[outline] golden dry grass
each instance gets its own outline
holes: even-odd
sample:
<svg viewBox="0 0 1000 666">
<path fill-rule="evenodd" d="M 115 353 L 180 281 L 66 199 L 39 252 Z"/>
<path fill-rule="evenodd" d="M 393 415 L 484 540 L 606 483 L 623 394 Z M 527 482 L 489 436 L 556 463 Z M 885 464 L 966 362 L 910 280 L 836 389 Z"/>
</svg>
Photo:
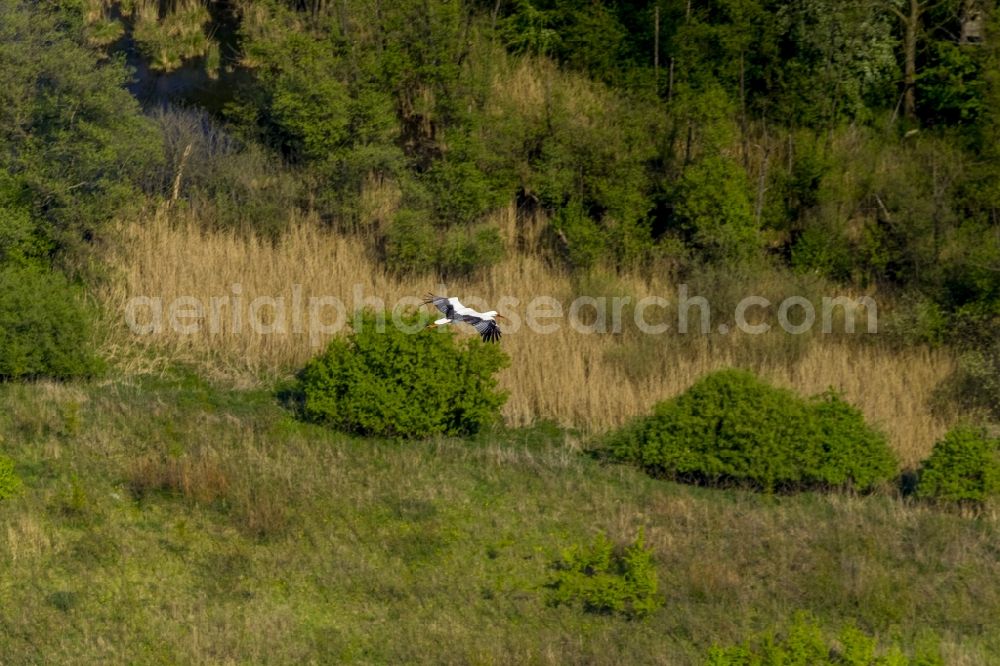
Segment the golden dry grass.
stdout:
<svg viewBox="0 0 1000 666">
<path fill-rule="evenodd" d="M 541 257 L 510 251 L 506 260 L 478 277 L 441 284 L 433 278 L 400 279 L 384 272 L 372 259 L 363 239 L 335 234 L 306 219 L 296 220 L 278 244 L 233 232 L 204 232 L 193 223 L 162 212 L 127 226 L 112 261 L 114 277 L 102 295 L 115 324 L 105 351 L 127 369 L 161 361 L 187 361 L 202 364 L 207 371 L 250 382 L 285 374 L 313 356 L 329 335 L 310 335 L 307 304 L 298 328 L 290 311 L 296 297 L 305 305 L 312 296 L 335 296 L 347 304 L 349 320 L 357 296 L 380 300 L 390 307 L 406 298 L 412 304 L 427 291 L 460 295 L 468 304 L 503 308 L 503 298 L 517 297 L 521 308 L 506 309 L 508 315 L 524 316 L 523 307 L 537 296 L 552 296 L 567 304 L 576 292 L 572 278 L 549 267 Z M 918 349 L 896 352 L 844 338 L 794 337 L 781 332 L 764 335 L 665 336 L 651 340 L 635 332 L 622 336 L 579 333 L 563 321 L 557 332 L 543 335 L 524 326 L 501 342 L 513 363 L 499 378 L 510 396 L 503 413 L 509 425 L 523 425 L 544 418 L 593 432 L 617 426 L 665 398 L 678 394 L 707 372 L 732 365 L 750 366 L 775 383 L 809 394 L 835 387 L 887 432 L 905 467 L 920 461 L 949 424 L 931 413 L 928 404 L 936 385 L 953 370 L 953 360 L 944 352 Z M 134 296 L 157 296 L 166 304 L 183 295 L 197 298 L 207 307 L 212 296 L 232 297 L 238 283 L 244 314 L 238 328 L 221 308 L 218 330 L 212 333 L 204 323 L 196 334 L 178 334 L 165 325 L 160 333 L 137 337 L 123 324 L 127 301 Z M 248 303 L 259 296 L 284 297 L 287 309 L 285 332 L 254 333 L 247 322 Z M 615 289 L 635 296 L 677 294 L 672 284 L 634 277 L 616 278 Z M 512 207 L 493 220 L 512 244 L 516 222 Z M 272 308 L 262 308 L 261 319 L 268 322 Z M 334 312 L 325 309 L 325 320 L 332 321 Z"/>
</svg>

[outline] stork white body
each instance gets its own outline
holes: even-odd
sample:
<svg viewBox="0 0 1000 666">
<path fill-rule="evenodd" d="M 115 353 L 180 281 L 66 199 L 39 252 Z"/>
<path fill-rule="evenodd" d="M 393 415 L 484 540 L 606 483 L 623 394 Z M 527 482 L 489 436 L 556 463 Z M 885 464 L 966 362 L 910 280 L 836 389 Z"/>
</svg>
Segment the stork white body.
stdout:
<svg viewBox="0 0 1000 666">
<path fill-rule="evenodd" d="M 486 312 L 480 312 L 463 305 L 457 297 L 445 297 L 428 294 L 423 301 L 428 304 L 432 304 L 440 310 L 445 316 L 433 322 L 430 327 L 442 326 L 457 322 L 466 323 L 474 327 L 485 342 L 495 342 L 499 340 L 502 334 L 496 321 L 497 318 L 506 319 L 493 310 Z"/>
</svg>

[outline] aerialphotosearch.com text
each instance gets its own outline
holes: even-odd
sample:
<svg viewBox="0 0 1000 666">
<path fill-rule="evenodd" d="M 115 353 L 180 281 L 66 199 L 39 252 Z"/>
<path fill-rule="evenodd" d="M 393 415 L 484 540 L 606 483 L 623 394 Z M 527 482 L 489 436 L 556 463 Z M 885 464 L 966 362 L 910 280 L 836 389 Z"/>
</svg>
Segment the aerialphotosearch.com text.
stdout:
<svg viewBox="0 0 1000 666">
<path fill-rule="evenodd" d="M 707 297 L 689 293 L 688 285 L 680 283 L 672 297 L 656 295 L 639 298 L 580 295 L 568 302 L 549 295 L 535 295 L 530 298 L 504 295 L 489 302 L 474 295 L 462 294 L 463 304 L 480 310 L 495 309 L 510 321 L 504 328 L 504 334 L 515 334 L 523 327 L 540 334 L 551 334 L 566 326 L 581 334 L 618 334 L 630 328 L 649 335 L 729 333 L 764 334 L 776 326 L 788 334 L 799 335 L 817 328 L 823 333 L 853 333 L 860 329 L 869 334 L 877 333 L 877 304 L 872 297 L 824 296 L 817 302 L 801 296 L 790 296 L 777 303 L 757 294 L 743 297 L 729 313 L 715 312 Z M 407 296 L 390 303 L 376 296 L 365 294 L 362 285 L 355 285 L 349 298 L 337 295 L 305 295 L 301 285 L 293 284 L 288 294 L 246 296 L 241 284 L 233 283 L 227 293 L 204 296 L 186 295 L 167 299 L 157 296 L 143 295 L 130 298 L 125 307 L 125 322 L 134 335 L 154 336 L 169 332 L 179 335 L 215 335 L 248 330 L 263 337 L 307 333 L 311 345 L 320 346 L 324 340 L 348 327 L 357 328 L 367 322 L 416 333 L 426 324 L 410 316 L 414 311 L 432 311 L 418 296 Z M 363 310 L 374 312 L 374 318 L 363 318 Z"/>
</svg>

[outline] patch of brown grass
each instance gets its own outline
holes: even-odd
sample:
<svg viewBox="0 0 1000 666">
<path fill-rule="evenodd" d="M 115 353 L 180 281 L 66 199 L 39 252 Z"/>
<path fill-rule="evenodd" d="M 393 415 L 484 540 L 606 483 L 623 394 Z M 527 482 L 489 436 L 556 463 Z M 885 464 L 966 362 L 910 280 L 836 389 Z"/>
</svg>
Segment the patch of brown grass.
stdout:
<svg viewBox="0 0 1000 666">
<path fill-rule="evenodd" d="M 147 454 L 132 461 L 128 474 L 130 491 L 138 498 L 153 492 L 167 492 L 176 494 L 197 504 L 209 505 L 228 496 L 231 481 L 217 454 L 208 450 L 191 455 L 172 456 L 155 453 Z"/>
<path fill-rule="evenodd" d="M 199 506 L 219 509 L 230 515 L 234 525 L 250 536 L 257 538 L 270 537 L 281 533 L 289 524 L 289 504 L 291 493 L 288 484 L 274 477 L 276 467 L 250 437 L 240 437 L 244 448 L 221 452 L 204 447 L 180 455 L 158 452 L 149 452 L 131 460 L 126 471 L 130 492 L 139 499 L 157 491 L 167 493 Z"/>
</svg>

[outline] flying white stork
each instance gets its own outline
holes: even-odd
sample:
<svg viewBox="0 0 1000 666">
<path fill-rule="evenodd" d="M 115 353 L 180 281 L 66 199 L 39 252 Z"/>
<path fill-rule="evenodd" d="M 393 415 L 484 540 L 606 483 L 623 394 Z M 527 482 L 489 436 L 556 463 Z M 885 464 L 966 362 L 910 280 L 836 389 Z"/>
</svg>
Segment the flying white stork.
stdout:
<svg viewBox="0 0 1000 666">
<path fill-rule="evenodd" d="M 446 316 L 433 322 L 428 328 L 446 325 L 455 322 L 467 323 L 474 327 L 485 342 L 498 342 L 501 336 L 501 331 L 495 319 L 507 320 L 495 311 L 479 312 L 463 305 L 457 297 L 446 297 L 427 294 L 424 299 L 424 303 L 433 305 Z"/>
</svg>

